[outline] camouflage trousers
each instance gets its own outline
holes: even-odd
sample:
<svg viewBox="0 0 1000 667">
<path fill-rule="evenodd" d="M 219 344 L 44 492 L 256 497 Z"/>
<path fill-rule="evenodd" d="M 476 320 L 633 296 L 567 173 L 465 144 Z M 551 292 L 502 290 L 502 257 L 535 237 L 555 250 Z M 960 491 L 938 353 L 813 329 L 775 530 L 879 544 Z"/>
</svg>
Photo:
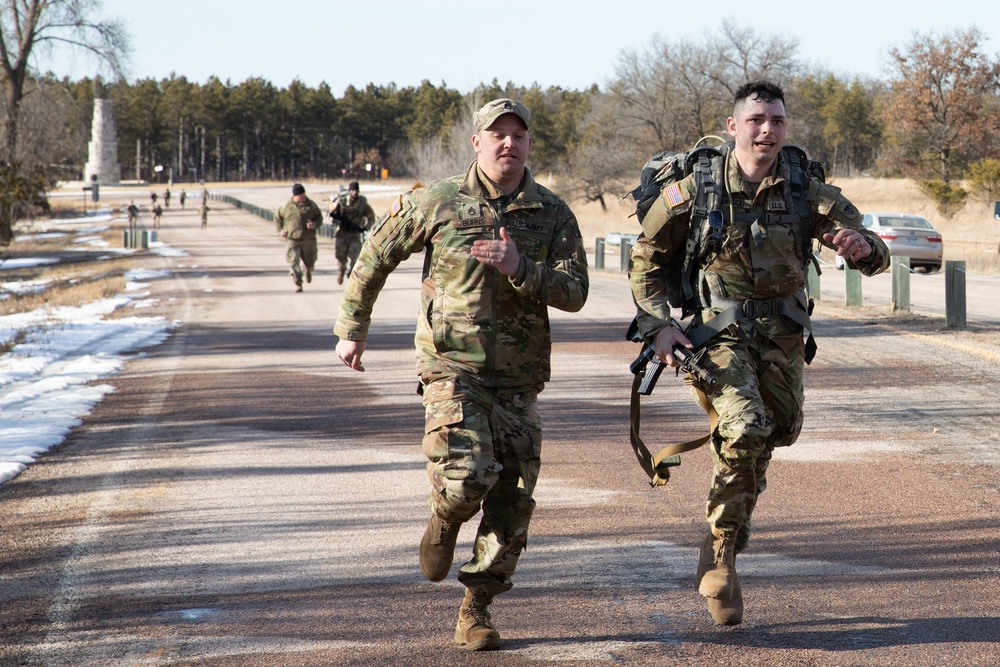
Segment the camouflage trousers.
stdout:
<svg viewBox="0 0 1000 667">
<path fill-rule="evenodd" d="M 540 468 L 541 428 L 535 390 L 500 390 L 485 388 L 466 378 L 449 378 L 429 383 L 423 388 L 426 419 L 422 449 L 429 461 L 428 470 L 432 488 L 429 501 L 432 511 L 449 523 L 466 522 L 482 511 L 471 559 L 461 566 L 458 578 L 468 589 L 494 596 L 511 589 L 511 579 L 522 551 L 526 546 L 529 523 L 535 504 L 532 496 Z"/>
<path fill-rule="evenodd" d="M 719 416 L 718 425 L 712 435 L 713 472 L 707 507 L 708 523 L 716 529 L 737 532 L 736 551 L 742 551 L 749 542 L 751 517 L 758 498 L 767 487 L 766 474 L 774 447 L 792 445 L 798 437 L 802 427 L 804 394 L 802 385 L 804 347 L 801 332 L 769 338 L 754 331 L 740 338 L 725 337 L 711 344 L 702 363 L 716 381 L 714 385 L 701 386 Z"/>
<path fill-rule="evenodd" d="M 335 256 L 339 264 L 340 269 L 350 275 L 359 256 L 362 245 L 362 234 L 359 232 L 348 232 L 344 230 L 339 230 L 335 236 Z"/>
<path fill-rule="evenodd" d="M 287 245 L 286 259 L 290 265 L 290 272 L 296 285 L 301 285 L 303 278 L 303 273 L 304 269 L 312 272 L 318 257 L 318 246 L 316 240 L 309 240 L 305 241 L 289 241 Z"/>
</svg>

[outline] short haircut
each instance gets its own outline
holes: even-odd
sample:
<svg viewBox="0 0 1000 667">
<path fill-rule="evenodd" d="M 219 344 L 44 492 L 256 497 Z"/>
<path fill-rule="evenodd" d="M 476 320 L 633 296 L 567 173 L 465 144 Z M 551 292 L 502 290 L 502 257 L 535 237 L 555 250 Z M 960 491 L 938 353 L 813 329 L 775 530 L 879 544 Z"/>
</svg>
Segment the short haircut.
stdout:
<svg viewBox="0 0 1000 667">
<path fill-rule="evenodd" d="M 740 87 L 736 92 L 734 96 L 734 116 L 746 100 L 750 100 L 759 101 L 768 104 L 777 100 L 781 101 L 783 105 L 785 103 L 783 90 L 777 85 L 769 81 L 763 80 L 749 82 Z"/>
</svg>

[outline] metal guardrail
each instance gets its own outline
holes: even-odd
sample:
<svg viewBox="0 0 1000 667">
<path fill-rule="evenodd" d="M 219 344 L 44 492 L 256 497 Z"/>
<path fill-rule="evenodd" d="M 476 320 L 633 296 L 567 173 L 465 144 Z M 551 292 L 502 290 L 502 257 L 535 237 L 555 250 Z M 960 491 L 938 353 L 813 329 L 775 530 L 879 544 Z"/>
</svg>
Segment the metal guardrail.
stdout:
<svg viewBox="0 0 1000 667">
<path fill-rule="evenodd" d="M 274 222 L 274 211 L 238 199 L 229 195 L 213 194 L 209 194 L 209 199 L 230 204 L 236 207 L 249 212 L 267 221 Z"/>
<path fill-rule="evenodd" d="M 261 207 L 257 205 L 249 203 L 228 195 L 222 195 L 210 194 L 208 199 L 224 202 L 249 212 L 269 222 L 274 222 L 274 210 Z M 317 231 L 317 235 L 329 238 L 335 238 L 336 229 L 334 225 L 328 224 L 322 224 Z"/>
</svg>

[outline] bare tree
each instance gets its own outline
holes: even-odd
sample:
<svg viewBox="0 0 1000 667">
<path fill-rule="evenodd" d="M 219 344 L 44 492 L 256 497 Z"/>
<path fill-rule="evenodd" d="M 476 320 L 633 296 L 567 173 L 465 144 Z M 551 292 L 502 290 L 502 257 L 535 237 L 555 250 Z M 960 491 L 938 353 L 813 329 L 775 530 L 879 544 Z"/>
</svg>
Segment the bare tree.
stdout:
<svg viewBox="0 0 1000 667">
<path fill-rule="evenodd" d="M 675 90 L 672 84 L 670 68 L 664 57 L 664 51 L 671 47 L 660 36 L 654 35 L 647 50 L 641 53 L 629 48 L 622 52 L 615 67 L 615 77 L 609 84 L 609 89 L 619 102 L 622 114 L 621 121 L 640 128 L 657 147 L 669 146 L 675 135 L 674 110 Z"/>
<path fill-rule="evenodd" d="M 115 21 L 103 21 L 93 18 L 100 6 L 99 0 L 0 0 L 0 83 L 4 100 L 0 162 L 15 166 L 19 156 L 18 125 L 21 106 L 33 61 L 33 54 L 39 47 L 64 45 L 76 49 L 82 49 L 95 55 L 119 75 L 122 61 L 128 51 L 128 39 L 121 25 Z M 0 245 L 9 245 L 12 239 L 12 212 L 8 209 L 0 212 Z"/>
<path fill-rule="evenodd" d="M 78 167 L 86 158 L 86 148 L 91 124 L 82 118 L 85 113 L 88 121 L 90 109 L 84 110 L 62 83 L 49 78 L 36 78 L 30 80 L 26 86 L 28 90 L 22 102 L 18 124 L 19 142 L 32 150 L 32 157 L 22 156 L 22 167 L 29 168 L 42 165 L 51 177 L 60 180 L 72 180 L 77 178 Z"/>
<path fill-rule="evenodd" d="M 476 157 L 471 141 L 473 133 L 472 120 L 474 112 L 486 102 L 484 91 L 476 90 L 464 96 L 460 118 L 442 133 L 411 145 L 407 162 L 407 169 L 418 178 L 426 182 L 444 178 L 465 172 L 469 165 Z"/>
<path fill-rule="evenodd" d="M 580 127 L 582 138 L 569 152 L 564 170 L 558 181 L 560 192 L 570 200 L 581 199 L 598 202 L 603 210 L 607 210 L 606 198 L 610 196 L 619 197 L 632 186 L 648 156 L 648 147 L 642 143 L 634 129 L 617 121 L 621 113 L 620 102 L 610 95 L 596 94 L 591 97 L 591 109 Z"/>
<path fill-rule="evenodd" d="M 780 82 L 790 80 L 799 67 L 796 57 L 799 39 L 780 33 L 762 33 L 752 27 L 741 27 L 731 18 L 723 21 L 718 37 L 706 39 L 705 48 L 715 55 L 715 65 L 706 72 L 707 77 L 729 92 L 730 98 L 743 83 L 767 78 Z"/>
<path fill-rule="evenodd" d="M 475 157 L 471 142 L 472 130 L 456 123 L 443 135 L 412 144 L 409 153 L 407 164 L 408 170 L 425 183 L 455 175 L 464 172 Z"/>
<path fill-rule="evenodd" d="M 707 35 L 700 40 L 682 39 L 670 42 L 656 35 L 645 52 L 623 51 L 615 68 L 615 77 L 607 87 L 621 104 L 624 122 L 643 127 L 649 142 L 658 148 L 680 150 L 691 146 L 702 137 L 719 131 L 732 108 L 733 96 L 737 88 L 748 81 L 767 78 L 782 82 L 790 79 L 799 66 L 795 57 L 798 46 L 798 39 L 780 34 L 763 34 L 749 28 L 742 28 L 730 19 L 721 24 L 718 34 Z"/>
</svg>

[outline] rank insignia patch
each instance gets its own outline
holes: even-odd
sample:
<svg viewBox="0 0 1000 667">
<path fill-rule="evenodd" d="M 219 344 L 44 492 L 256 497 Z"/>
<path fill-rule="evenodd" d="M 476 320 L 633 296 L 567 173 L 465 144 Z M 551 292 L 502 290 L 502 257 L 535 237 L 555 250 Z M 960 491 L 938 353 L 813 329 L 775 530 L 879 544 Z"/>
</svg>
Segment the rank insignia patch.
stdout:
<svg viewBox="0 0 1000 667">
<path fill-rule="evenodd" d="M 685 200 L 678 183 L 674 183 L 667 186 L 664 190 L 664 196 L 669 206 L 672 208 L 676 207 L 684 203 Z"/>
</svg>

